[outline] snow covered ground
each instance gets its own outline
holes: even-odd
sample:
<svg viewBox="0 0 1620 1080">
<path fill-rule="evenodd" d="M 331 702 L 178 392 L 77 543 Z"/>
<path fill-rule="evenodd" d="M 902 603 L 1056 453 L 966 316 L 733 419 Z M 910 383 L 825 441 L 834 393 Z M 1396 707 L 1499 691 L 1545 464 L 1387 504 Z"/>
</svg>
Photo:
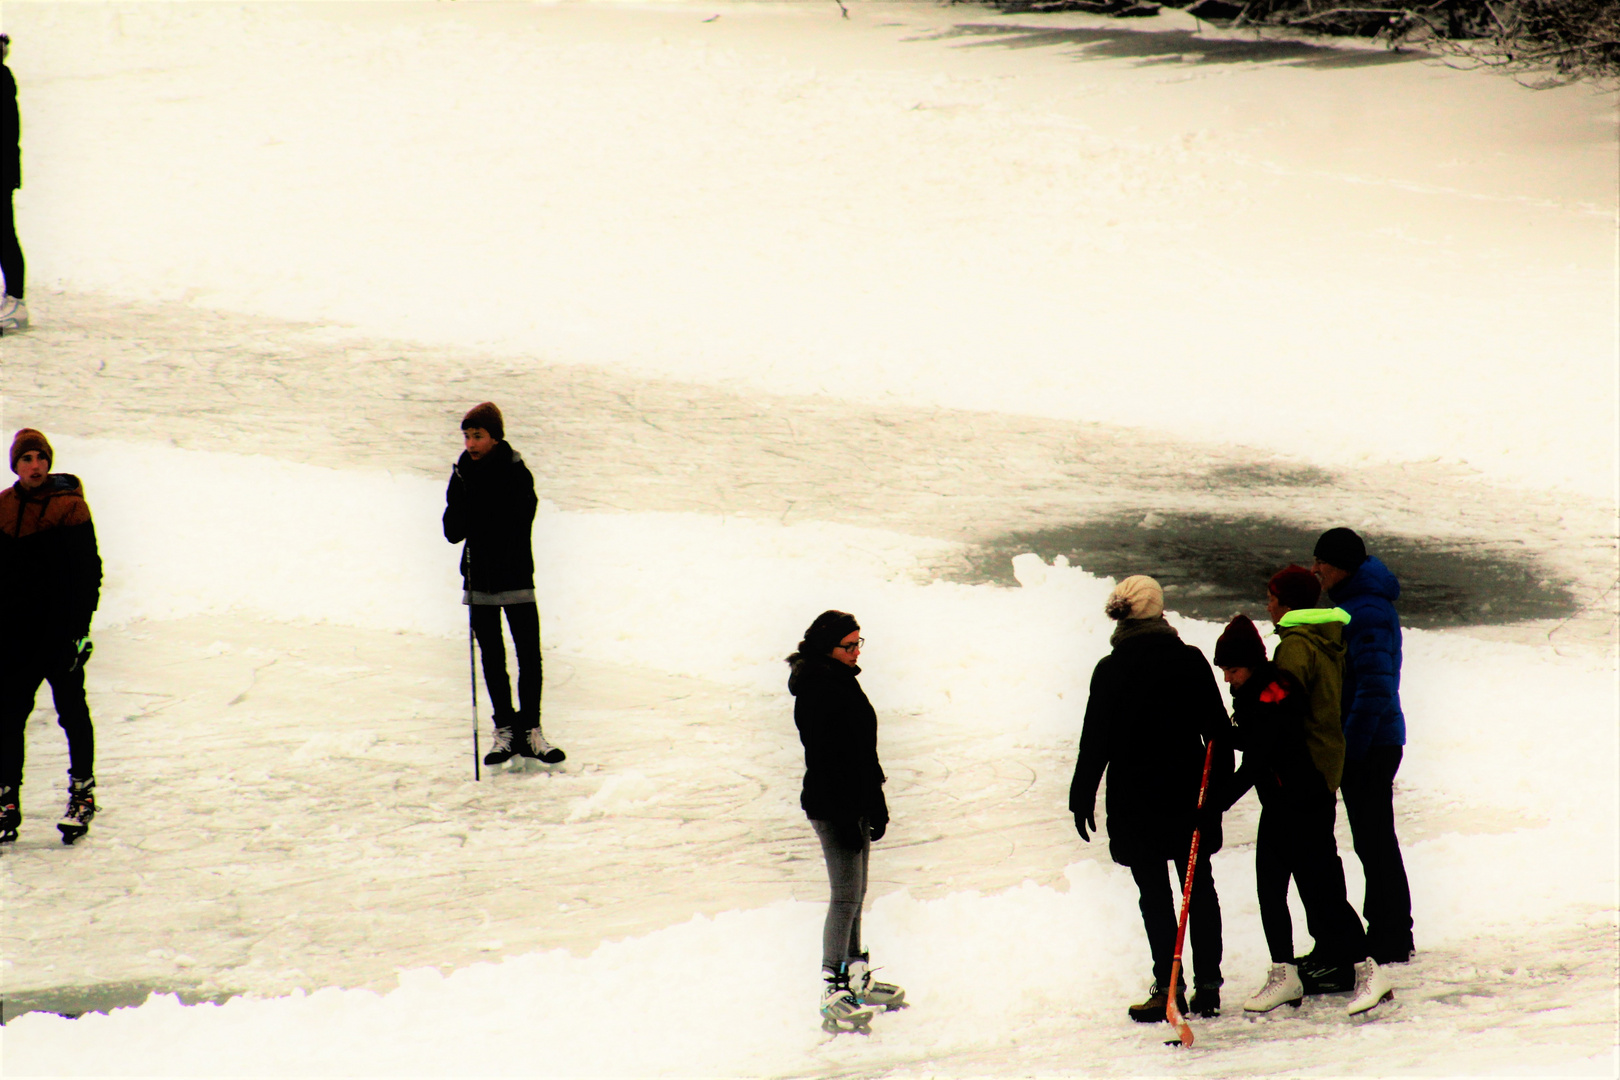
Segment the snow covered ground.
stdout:
<svg viewBox="0 0 1620 1080">
<path fill-rule="evenodd" d="M 5 5 L 28 140 L 19 209 L 38 328 L 4 342 L 5 422 L 50 430 L 61 468 L 85 479 L 108 570 L 90 678 L 103 809 L 90 838 L 66 850 L 53 837 L 65 748 L 48 707 L 30 719 L 24 834 L 0 859 L 8 1075 L 1615 1074 L 1620 785 L 1614 620 L 1616 102 L 1579 88 L 1540 94 L 1410 57 L 1200 34 L 1173 12 L 1149 26 L 916 5 L 657 5 Z M 1396 972 L 1397 1006 L 1372 1023 L 1349 1025 L 1329 1000 L 1282 1019 L 1209 1021 L 1189 1055 L 1123 1018 L 1149 968 L 1129 875 L 1076 838 L 1064 807 L 1087 676 L 1105 647 L 1104 579 L 1024 555 L 1013 588 L 942 581 L 938 572 L 984 536 L 1104 511 L 1236 504 L 1293 520 L 1522 549 L 1573 587 L 1583 610 L 1559 624 L 1410 633 L 1405 691 L 1412 735 L 1396 806 L 1413 884 L 1420 958 Z M 831 605 L 860 615 L 896 825 L 875 853 L 869 944 L 916 1004 L 861 1039 L 822 1036 L 813 1015 L 824 871 L 796 803 L 799 759 L 779 662 L 811 615 Z M 548 663 L 546 730 L 571 753 L 563 769 L 471 774 L 463 613 L 437 520 L 459 412 L 484 396 L 500 400 L 549 500 L 535 528 Z M 1266 963 L 1252 890 L 1253 801 L 1245 800 L 1214 863 L 1226 913 L 1228 995 L 1239 1001 Z M 1219 626 L 1181 618 L 1182 634 L 1208 649 Z"/>
</svg>

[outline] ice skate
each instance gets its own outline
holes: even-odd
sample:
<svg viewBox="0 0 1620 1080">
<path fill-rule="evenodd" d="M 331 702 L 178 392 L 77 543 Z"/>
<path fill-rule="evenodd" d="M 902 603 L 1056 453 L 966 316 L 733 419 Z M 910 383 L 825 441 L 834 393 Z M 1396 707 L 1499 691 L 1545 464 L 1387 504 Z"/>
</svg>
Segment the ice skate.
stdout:
<svg viewBox="0 0 1620 1080">
<path fill-rule="evenodd" d="M 860 1003 L 851 989 L 848 972 L 825 973 L 826 984 L 821 999 L 820 1009 L 823 1030 L 832 1033 L 853 1032 L 870 1034 L 870 1021 L 876 1012 L 873 1008 Z"/>
<path fill-rule="evenodd" d="M 0 333 L 12 333 L 27 329 L 29 325 L 29 315 L 25 303 L 20 299 L 7 294 L 0 301 Z"/>
<path fill-rule="evenodd" d="M 897 985 L 877 980 L 873 977 L 868 954 L 864 954 L 847 965 L 849 988 L 861 1005 L 882 1007 L 886 1012 L 906 1007 L 905 991 Z"/>
<path fill-rule="evenodd" d="M 1350 965 L 1333 963 L 1320 959 L 1313 952 L 1295 960 L 1298 970 L 1298 974 L 1306 995 L 1313 995 L 1348 992 L 1354 987 L 1354 972 Z"/>
<path fill-rule="evenodd" d="M 1304 990 L 1296 965 L 1289 963 L 1280 963 L 1271 965 L 1266 984 L 1244 1003 L 1244 1012 L 1257 1014 L 1269 1012 L 1284 1004 L 1297 1008 L 1303 1003 Z"/>
<path fill-rule="evenodd" d="M 1141 1003 L 1128 1007 L 1128 1016 L 1134 1021 L 1142 1023 L 1168 1022 L 1167 1007 L 1169 1003 L 1168 991 L 1155 983 L 1150 987 L 1148 999 Z M 1181 1014 L 1186 1015 L 1188 1011 L 1184 986 L 1177 989 L 1176 1001 L 1177 1009 Z"/>
<path fill-rule="evenodd" d="M 494 736 L 492 748 L 483 758 L 483 764 L 490 766 L 503 764 L 513 757 L 516 752 L 513 746 L 513 729 L 509 726 L 497 726 L 494 730 Z"/>
<path fill-rule="evenodd" d="M 539 726 L 535 726 L 527 731 L 518 751 L 523 757 L 536 759 L 546 764 L 558 764 L 567 759 L 564 751 L 552 745 L 545 739 Z"/>
<path fill-rule="evenodd" d="M 96 812 L 94 795 L 95 781 L 93 776 L 80 780 L 70 776 L 67 805 L 63 817 L 58 825 L 64 845 L 71 845 L 87 833 L 90 823 Z"/>
<path fill-rule="evenodd" d="M 1368 1013 L 1383 1002 L 1393 1000 L 1394 990 L 1387 976 L 1379 967 L 1376 961 L 1369 958 L 1354 965 L 1355 983 L 1347 1010 L 1349 1016 L 1354 1017 Z"/>
<path fill-rule="evenodd" d="M 16 787 L 0 787 L 0 843 L 8 843 L 17 840 L 19 827 L 22 820 L 18 804 L 19 798 Z"/>
</svg>

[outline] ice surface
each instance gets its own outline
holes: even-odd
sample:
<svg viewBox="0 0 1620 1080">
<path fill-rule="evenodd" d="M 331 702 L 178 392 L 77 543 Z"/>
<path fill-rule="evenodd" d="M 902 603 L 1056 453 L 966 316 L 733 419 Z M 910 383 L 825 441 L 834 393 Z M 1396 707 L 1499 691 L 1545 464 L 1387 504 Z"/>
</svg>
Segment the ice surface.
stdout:
<svg viewBox="0 0 1620 1080">
<path fill-rule="evenodd" d="M 1150 35 L 1095 19 L 904 5 L 660 5 L 6 5 L 27 134 L 19 219 L 33 270 L 37 330 L 5 341 L 7 423 L 43 423 L 90 493 L 108 572 L 89 683 L 99 733 L 101 816 L 76 848 L 55 842 L 65 748 L 44 694 L 29 724 L 23 836 L 0 857 L 6 1074 L 1108 1075 L 1615 1074 L 1618 704 L 1613 634 L 1615 101 L 1577 89 L 1540 94 L 1408 56 L 1211 37 L 1168 10 Z M 1149 971 L 1129 876 L 1075 836 L 1064 807 L 1087 676 L 1105 648 L 1104 579 L 1022 556 L 1014 589 L 935 581 L 968 541 L 1102 507 L 1234 506 L 1527 548 L 1576 581 L 1593 628 L 1557 645 L 1412 632 L 1404 686 L 1412 735 L 1397 797 L 1422 953 L 1395 974 L 1397 1007 L 1354 1026 L 1327 1000 L 1285 1017 L 1203 1023 L 1190 1056 L 1123 1018 Z M 862 1040 L 821 1036 L 813 1012 L 824 870 L 796 801 L 801 763 L 780 661 L 812 614 L 830 605 L 860 614 L 895 823 L 875 852 L 868 943 L 915 1004 Z M 548 665 L 546 732 L 571 755 L 564 768 L 471 772 L 464 611 L 438 517 L 458 412 L 487 395 L 501 400 L 548 496 L 535 532 Z M 1264 972 L 1250 861 L 1256 807 L 1245 799 L 1214 862 L 1226 912 L 1229 1009 Z M 62 1009 L 141 1005 L 72 1021 L 11 1005 Z M 1177 617 L 1183 635 L 1208 650 L 1219 627 Z M 1334 484 L 1272 484 L 1288 470 Z M 1340 823 L 1353 896 L 1361 876 Z"/>
</svg>

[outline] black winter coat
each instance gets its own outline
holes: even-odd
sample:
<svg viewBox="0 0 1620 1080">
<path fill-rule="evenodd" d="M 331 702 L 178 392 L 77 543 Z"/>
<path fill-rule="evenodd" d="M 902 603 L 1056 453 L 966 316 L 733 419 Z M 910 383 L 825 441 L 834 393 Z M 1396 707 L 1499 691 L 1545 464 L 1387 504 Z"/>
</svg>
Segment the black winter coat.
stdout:
<svg viewBox="0 0 1620 1080">
<path fill-rule="evenodd" d="M 51 650 L 88 633 L 98 603 L 103 571 L 93 522 L 78 478 L 68 473 L 50 473 L 40 487 L 29 493 L 18 482 L 0 492 L 0 614 L 0 638 L 11 648 L 26 641 Z"/>
<path fill-rule="evenodd" d="M 1216 742 L 1211 770 L 1211 791 L 1229 782 L 1233 758 L 1227 715 L 1211 668 L 1202 653 L 1168 630 L 1126 637 L 1095 665 L 1068 805 L 1072 813 L 1088 815 L 1094 811 L 1097 788 L 1107 771 L 1106 824 L 1113 861 L 1129 867 L 1185 856 L 1190 846 L 1208 742 Z M 1218 820 L 1207 826 L 1200 840 L 1201 855 L 1218 852 L 1223 840 Z"/>
<path fill-rule="evenodd" d="M 443 516 L 444 536 L 452 543 L 468 540 L 461 566 L 465 589 L 491 593 L 534 588 L 531 531 L 538 503 L 532 477 L 517 451 L 501 440 L 478 462 L 464 451 L 453 470 L 446 493 L 447 507 Z"/>
<path fill-rule="evenodd" d="M 1297 679 L 1271 662 L 1256 667 L 1244 685 L 1234 690 L 1232 744 L 1243 753 L 1242 765 L 1220 792 L 1217 805 L 1225 811 L 1253 786 L 1263 806 L 1278 804 L 1278 800 L 1316 803 L 1331 796 L 1325 780 L 1310 755 L 1307 736 L 1312 716 L 1309 697 Z"/>
<path fill-rule="evenodd" d="M 787 688 L 795 696 L 794 717 L 804 749 L 806 769 L 800 803 L 808 818 L 846 825 L 864 819 L 871 825 L 885 824 L 890 820 L 882 786 L 886 780 L 877 755 L 877 718 L 857 679 L 860 669 L 823 656 L 799 656 L 794 659 Z"/>
</svg>

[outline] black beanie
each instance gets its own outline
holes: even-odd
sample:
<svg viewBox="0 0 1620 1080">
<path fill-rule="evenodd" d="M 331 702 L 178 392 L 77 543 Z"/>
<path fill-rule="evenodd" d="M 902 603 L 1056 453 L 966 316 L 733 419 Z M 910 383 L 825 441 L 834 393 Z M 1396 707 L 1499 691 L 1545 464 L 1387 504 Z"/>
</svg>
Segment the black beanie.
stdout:
<svg viewBox="0 0 1620 1080">
<path fill-rule="evenodd" d="M 1338 527 L 1327 530 L 1318 540 L 1313 551 L 1314 558 L 1350 573 L 1354 573 L 1367 558 L 1365 543 L 1357 533 L 1346 527 Z"/>
<path fill-rule="evenodd" d="M 1264 664 L 1267 658 L 1262 640 L 1253 622 L 1245 615 L 1240 614 L 1234 617 L 1219 637 L 1214 652 L 1214 665 L 1218 667 L 1240 667 L 1254 669 Z"/>
<path fill-rule="evenodd" d="M 859 630 L 859 625 L 852 614 L 836 610 L 828 610 L 819 615 L 806 630 L 798 648 L 799 654 L 823 656 L 827 655 L 849 634 Z"/>
</svg>

